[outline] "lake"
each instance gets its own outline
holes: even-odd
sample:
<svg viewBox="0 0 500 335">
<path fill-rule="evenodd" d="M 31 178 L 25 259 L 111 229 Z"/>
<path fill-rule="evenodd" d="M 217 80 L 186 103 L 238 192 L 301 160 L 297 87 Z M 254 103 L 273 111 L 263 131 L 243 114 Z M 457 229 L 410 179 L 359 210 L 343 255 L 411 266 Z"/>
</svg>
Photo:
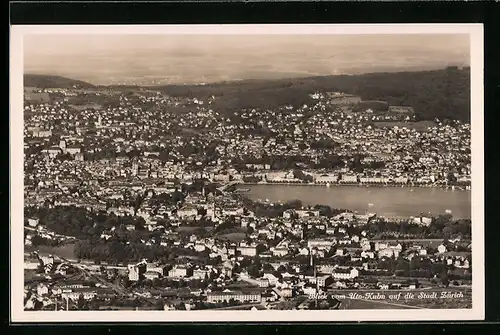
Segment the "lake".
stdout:
<svg viewBox="0 0 500 335">
<path fill-rule="evenodd" d="M 346 209 L 363 213 L 367 212 L 376 213 L 381 216 L 396 217 L 402 216 L 406 217 L 418 215 L 422 213 L 435 215 L 444 214 L 450 209 L 453 216 L 459 218 L 471 218 L 471 191 L 450 190 L 435 188 L 382 187 L 336 186 L 329 187 L 323 186 L 270 185 L 239 185 L 239 188 L 251 189 L 245 195 L 254 200 L 263 200 L 267 199 L 272 202 L 283 202 L 300 199 L 304 205 L 310 205 L 321 204 L 336 208 Z"/>
</svg>

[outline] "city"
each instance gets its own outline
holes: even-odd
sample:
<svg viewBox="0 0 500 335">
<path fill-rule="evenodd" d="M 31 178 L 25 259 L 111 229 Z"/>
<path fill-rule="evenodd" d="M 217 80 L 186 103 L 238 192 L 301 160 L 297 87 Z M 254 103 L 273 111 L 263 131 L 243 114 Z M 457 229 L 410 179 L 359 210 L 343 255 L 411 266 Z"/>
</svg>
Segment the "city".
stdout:
<svg viewBox="0 0 500 335">
<path fill-rule="evenodd" d="M 471 65 L 472 35 L 462 33 L 422 33 L 418 29 L 395 35 L 393 27 L 365 26 L 365 33 L 355 32 L 350 25 L 311 27 L 308 33 L 290 33 L 287 26 L 271 25 L 244 34 L 241 26 L 196 26 L 182 27 L 133 26 L 130 34 L 111 26 L 90 32 L 88 27 L 45 27 L 42 33 L 19 29 L 15 54 L 22 54 L 11 112 L 12 125 L 19 124 L 18 145 L 11 150 L 23 164 L 11 169 L 23 173 L 12 189 L 23 209 L 13 207 L 11 252 L 25 261 L 14 264 L 12 282 L 25 288 L 15 299 L 24 320 L 61 320 L 66 317 L 119 315 L 125 322 L 145 318 L 176 321 L 185 320 L 246 320 L 245 312 L 256 311 L 263 319 L 296 321 L 314 315 L 316 320 L 358 320 L 356 311 L 365 310 L 369 320 L 418 317 L 434 319 L 451 309 L 450 319 L 470 317 L 479 307 L 481 264 L 476 249 L 481 247 L 480 182 L 477 178 L 476 127 L 481 110 L 473 104 L 474 77 L 479 68 Z"/>
<path fill-rule="evenodd" d="M 251 108 L 219 109 L 221 96 L 173 96 L 151 87 L 87 86 L 68 80 L 68 87 L 30 87 L 25 84 L 24 130 L 25 310 L 249 310 L 420 308 L 471 308 L 471 217 L 453 217 L 453 211 L 425 214 L 415 208 L 413 216 L 388 216 L 369 210 L 361 212 L 346 208 L 335 208 L 324 203 L 306 204 L 300 199 L 275 202 L 250 196 L 255 185 L 275 185 L 326 188 L 432 188 L 468 194 L 471 182 L 470 122 L 437 117 L 421 121 L 411 106 L 391 104 L 387 101 L 367 100 L 350 92 L 315 90 L 309 93 L 306 104 Z M 398 303 L 384 298 L 391 295 L 398 296 Z M 421 299 L 399 297 L 410 294 Z M 461 299 L 438 299 L 442 296 Z"/>
</svg>

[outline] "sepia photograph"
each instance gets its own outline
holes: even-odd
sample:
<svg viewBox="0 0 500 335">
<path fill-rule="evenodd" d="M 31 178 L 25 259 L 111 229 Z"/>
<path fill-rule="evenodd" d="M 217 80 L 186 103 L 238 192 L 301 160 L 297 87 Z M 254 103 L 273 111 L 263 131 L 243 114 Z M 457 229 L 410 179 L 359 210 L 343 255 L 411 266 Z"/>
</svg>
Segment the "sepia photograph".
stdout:
<svg viewBox="0 0 500 335">
<path fill-rule="evenodd" d="M 11 81 L 11 178 L 11 253 L 11 320 L 24 322 L 129 321 L 362 321 L 475 320 L 484 318 L 483 34 L 481 24 L 325 25 L 11 26 Z"/>
</svg>

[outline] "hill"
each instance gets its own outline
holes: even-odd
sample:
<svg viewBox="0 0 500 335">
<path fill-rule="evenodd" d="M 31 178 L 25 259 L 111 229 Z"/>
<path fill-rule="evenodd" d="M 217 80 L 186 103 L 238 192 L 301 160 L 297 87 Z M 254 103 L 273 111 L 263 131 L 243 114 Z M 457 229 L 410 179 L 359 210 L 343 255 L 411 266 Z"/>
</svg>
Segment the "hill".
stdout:
<svg viewBox="0 0 500 335">
<path fill-rule="evenodd" d="M 417 118 L 421 120 L 431 120 L 437 117 L 470 121 L 470 68 L 449 67 L 441 70 L 410 72 L 384 73 L 373 73 L 358 75 L 344 75 L 313 77 L 294 79 L 264 80 L 249 80 L 234 82 L 227 82 L 203 85 L 166 85 L 159 88 L 164 93 L 175 96 L 206 98 L 212 95 L 219 98 L 217 108 L 226 109 L 251 108 L 271 108 L 286 104 L 297 106 L 311 103 L 310 94 L 316 91 L 340 91 L 361 96 L 362 100 L 386 101 L 390 105 L 400 105 L 413 107 Z"/>
<path fill-rule="evenodd" d="M 24 77 L 24 87 L 49 88 L 94 88 L 95 86 L 87 82 L 83 81 L 66 78 L 67 77 L 49 75 L 25 74 Z"/>
</svg>

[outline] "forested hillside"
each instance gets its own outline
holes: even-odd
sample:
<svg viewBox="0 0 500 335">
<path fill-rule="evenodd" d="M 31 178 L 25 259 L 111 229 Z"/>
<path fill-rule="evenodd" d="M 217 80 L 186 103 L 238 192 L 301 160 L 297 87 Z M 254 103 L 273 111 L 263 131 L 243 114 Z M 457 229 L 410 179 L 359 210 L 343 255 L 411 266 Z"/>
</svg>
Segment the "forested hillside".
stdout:
<svg viewBox="0 0 500 335">
<path fill-rule="evenodd" d="M 216 83 L 204 85 L 172 85 L 153 87 L 171 96 L 199 98 L 205 99 L 211 96 L 217 97 L 214 107 L 222 111 L 230 111 L 241 108 L 273 108 L 285 105 L 299 106 L 314 103 L 308 95 L 315 92 L 339 91 L 359 95 L 364 100 L 372 100 L 385 101 L 390 105 L 401 105 L 413 107 L 419 120 L 431 120 L 437 117 L 470 121 L 470 68 L 459 69 L 455 67 L 450 67 L 442 70 L 411 72 L 385 73 L 376 73 L 357 75 L 324 76 L 294 79 L 264 80 L 250 80 Z M 75 86 L 81 88 L 91 88 L 95 86 L 85 82 L 57 76 L 25 75 L 25 86 L 70 88 Z"/>
<path fill-rule="evenodd" d="M 217 107 L 224 109 L 251 108 L 271 108 L 286 104 L 298 106 L 312 102 L 308 95 L 317 91 L 340 91 L 353 94 L 360 95 L 363 100 L 377 100 L 386 101 L 391 105 L 404 105 L 413 107 L 418 118 L 422 120 L 431 120 L 436 117 L 443 118 L 458 119 L 464 121 L 470 121 L 470 68 L 459 69 L 455 67 L 450 67 L 446 69 L 430 71 L 387 73 L 377 73 L 358 75 L 325 76 L 295 79 L 265 80 L 252 80 L 204 85 L 175 85 L 163 86 L 159 88 L 164 92 L 175 96 L 208 97 L 212 95 L 220 98 Z"/>
<path fill-rule="evenodd" d="M 50 88 L 91 88 L 96 87 L 88 82 L 78 80 L 70 79 L 65 77 L 48 75 L 28 74 L 24 74 L 24 87 Z"/>
</svg>

